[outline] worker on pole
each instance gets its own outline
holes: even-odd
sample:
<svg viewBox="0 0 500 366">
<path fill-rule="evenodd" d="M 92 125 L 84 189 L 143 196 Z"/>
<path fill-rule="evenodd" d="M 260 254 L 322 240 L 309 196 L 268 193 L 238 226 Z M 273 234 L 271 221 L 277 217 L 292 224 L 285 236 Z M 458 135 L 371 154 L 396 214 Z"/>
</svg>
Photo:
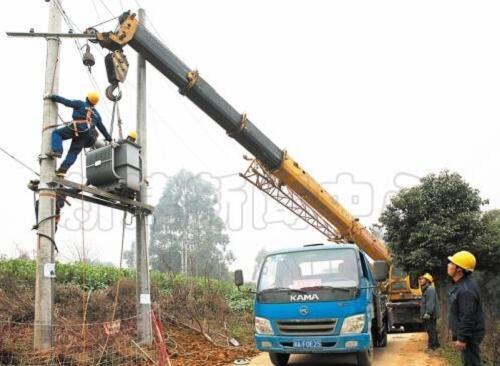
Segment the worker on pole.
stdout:
<svg viewBox="0 0 500 366">
<path fill-rule="evenodd" d="M 474 280 L 470 276 L 475 269 L 476 265 L 476 259 L 474 255 L 467 251 L 460 251 L 448 258 L 447 274 L 450 276 L 454 283 L 448 294 L 449 324 L 455 348 L 461 352 L 462 365 L 467 366 L 478 366 L 482 364 L 480 353 L 480 345 L 485 333 L 485 324 L 481 301 L 478 287 Z"/>
<path fill-rule="evenodd" d="M 435 288 L 433 282 L 433 277 L 428 272 L 418 278 L 422 290 L 422 294 L 420 312 L 423 323 L 428 336 L 428 343 L 427 350 L 432 351 L 440 347 L 436 326 L 437 320 L 439 317 L 439 304 Z"/>
<path fill-rule="evenodd" d="M 62 156 L 63 150 L 62 140 L 72 139 L 71 145 L 65 159 L 57 171 L 58 177 L 64 177 L 69 168 L 73 165 L 82 149 L 93 146 L 97 138 L 96 126 L 104 136 L 106 141 L 111 142 L 112 138 L 104 126 L 99 113 L 94 107 L 99 101 L 99 94 L 96 92 L 89 92 L 85 101 L 77 100 L 69 100 L 57 95 L 53 94 L 47 97 L 54 102 L 60 103 L 68 107 L 73 108 L 72 121 L 65 126 L 53 131 L 52 136 L 52 152 L 47 155 L 58 158 Z"/>
</svg>

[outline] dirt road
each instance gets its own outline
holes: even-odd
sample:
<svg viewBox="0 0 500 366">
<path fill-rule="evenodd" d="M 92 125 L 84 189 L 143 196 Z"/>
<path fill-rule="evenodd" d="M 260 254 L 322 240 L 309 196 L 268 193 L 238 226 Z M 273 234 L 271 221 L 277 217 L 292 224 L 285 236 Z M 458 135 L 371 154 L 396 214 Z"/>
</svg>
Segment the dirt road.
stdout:
<svg viewBox="0 0 500 366">
<path fill-rule="evenodd" d="M 424 352 L 427 337 L 425 333 L 402 333 L 389 335 L 388 346 L 385 348 L 375 348 L 374 366 L 447 366 L 447 363 L 437 355 L 430 355 Z M 290 358 L 289 366 L 315 366 L 328 365 L 347 366 L 356 365 L 355 357 L 351 355 L 295 355 Z M 250 365 L 255 366 L 272 366 L 268 356 L 265 352 L 253 359 Z"/>
</svg>

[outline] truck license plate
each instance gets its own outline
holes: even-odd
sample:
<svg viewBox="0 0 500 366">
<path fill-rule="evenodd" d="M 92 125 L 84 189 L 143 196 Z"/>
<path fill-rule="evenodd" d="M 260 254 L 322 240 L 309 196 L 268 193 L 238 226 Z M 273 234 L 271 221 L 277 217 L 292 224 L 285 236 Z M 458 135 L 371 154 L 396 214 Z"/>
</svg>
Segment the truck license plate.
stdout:
<svg viewBox="0 0 500 366">
<path fill-rule="evenodd" d="M 313 348 L 321 348 L 321 341 L 319 340 L 294 340 L 293 343 L 293 347 L 298 348 L 308 348 L 306 349 Z"/>
</svg>

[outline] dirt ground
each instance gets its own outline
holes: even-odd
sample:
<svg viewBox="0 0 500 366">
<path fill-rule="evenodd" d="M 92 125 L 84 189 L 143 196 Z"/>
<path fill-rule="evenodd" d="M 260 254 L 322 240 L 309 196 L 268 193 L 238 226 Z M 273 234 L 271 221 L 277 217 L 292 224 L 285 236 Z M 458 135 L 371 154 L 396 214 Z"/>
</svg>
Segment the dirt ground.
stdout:
<svg viewBox="0 0 500 366">
<path fill-rule="evenodd" d="M 424 351 L 426 344 L 427 337 L 425 333 L 401 333 L 397 334 L 390 334 L 387 348 L 375 348 L 374 366 L 446 366 L 447 362 L 443 359 L 437 353 L 429 354 Z M 356 361 L 354 355 L 293 355 L 290 359 L 289 366 L 315 366 L 328 365 L 347 366 L 356 365 Z M 272 366 L 267 353 L 262 353 L 253 359 L 250 365 L 255 366 Z"/>
</svg>

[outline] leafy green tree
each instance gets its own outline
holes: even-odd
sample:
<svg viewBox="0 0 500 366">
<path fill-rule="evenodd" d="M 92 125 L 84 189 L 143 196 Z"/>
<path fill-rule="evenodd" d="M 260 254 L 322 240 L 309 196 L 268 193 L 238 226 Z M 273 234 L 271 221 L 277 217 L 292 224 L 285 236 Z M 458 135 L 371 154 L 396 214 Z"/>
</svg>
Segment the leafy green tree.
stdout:
<svg viewBox="0 0 500 366">
<path fill-rule="evenodd" d="M 166 271 L 180 272 L 182 267 L 182 253 L 187 251 L 188 265 L 186 270 L 188 274 L 199 276 L 207 276 L 220 278 L 229 276 L 227 266 L 235 259 L 232 253 L 227 247 L 229 240 L 224 223 L 217 213 L 214 207 L 218 202 L 217 193 L 215 187 L 187 170 L 182 170 L 167 181 L 163 194 L 155 210 L 155 220 L 151 229 L 151 262 L 154 269 Z"/>
<path fill-rule="evenodd" d="M 381 215 L 380 220 L 385 226 L 385 238 L 396 262 L 407 271 L 429 272 L 439 279 L 445 279 L 446 273 L 447 257 L 459 250 L 469 250 L 478 256 L 480 266 L 485 266 L 489 259 L 484 256 L 491 249 L 489 244 L 478 240 L 483 230 L 483 224 L 481 220 L 481 206 L 486 203 L 479 195 L 478 190 L 472 188 L 459 174 L 445 171 L 438 175 L 432 174 L 421 179 L 421 183 L 414 187 L 402 190 L 394 197 Z"/>
<path fill-rule="evenodd" d="M 493 240 L 496 234 L 489 232 L 488 226 L 497 227 L 493 224 L 499 217 L 493 214 L 483 215 L 480 208 L 488 202 L 480 197 L 478 190 L 471 187 L 459 174 L 444 171 L 439 174 L 431 174 L 421 179 L 420 185 L 402 190 L 393 198 L 380 217 L 380 221 L 385 226 L 385 237 L 396 263 L 409 273 L 419 273 L 430 272 L 435 278 L 444 317 L 447 311 L 446 292 L 449 282 L 446 275 L 447 257 L 460 250 L 469 250 L 476 256 L 478 263 L 478 270 L 493 268 L 498 262 L 498 257 L 492 254 L 498 251 L 498 241 Z"/>
</svg>

